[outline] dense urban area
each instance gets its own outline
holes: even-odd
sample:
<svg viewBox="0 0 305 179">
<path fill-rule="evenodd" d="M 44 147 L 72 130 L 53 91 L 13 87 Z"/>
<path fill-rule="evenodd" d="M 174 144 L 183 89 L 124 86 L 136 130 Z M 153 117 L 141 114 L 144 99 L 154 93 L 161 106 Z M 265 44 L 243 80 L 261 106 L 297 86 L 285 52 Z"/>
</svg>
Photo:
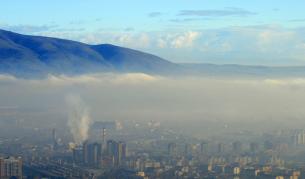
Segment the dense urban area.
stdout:
<svg viewBox="0 0 305 179">
<path fill-rule="evenodd" d="M 243 179 L 254 178 L 263 179 L 267 178 L 282 179 L 292 179 L 305 178 L 305 162 L 304 158 L 305 148 L 305 130 L 300 129 L 278 130 L 261 133 L 241 130 L 220 135 L 215 135 L 204 138 L 197 138 L 184 135 L 176 131 L 163 127 L 161 122 L 155 121 L 142 122 L 128 121 L 98 121 L 91 124 L 87 139 L 78 143 L 72 142 L 71 136 L 68 131 L 52 128 L 48 129 L 32 128 L 28 127 L 18 120 L 1 120 L 2 125 L 19 128 L 19 132 L 26 133 L 25 137 L 1 138 L 0 148 L 1 152 L 0 167 L 0 178 L 16 178 L 20 179 L 43 178 L 53 178 L 57 179 L 70 178 L 98 179 L 109 178 L 141 178 L 145 179 L 190 178 L 226 178 Z"/>
</svg>

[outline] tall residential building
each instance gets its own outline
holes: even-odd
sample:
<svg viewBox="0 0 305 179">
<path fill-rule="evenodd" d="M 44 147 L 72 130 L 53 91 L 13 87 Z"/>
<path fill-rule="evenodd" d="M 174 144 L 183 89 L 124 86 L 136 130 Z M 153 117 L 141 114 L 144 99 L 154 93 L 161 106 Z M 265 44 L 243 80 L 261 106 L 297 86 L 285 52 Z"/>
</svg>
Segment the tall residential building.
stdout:
<svg viewBox="0 0 305 179">
<path fill-rule="evenodd" d="M 78 147 L 73 148 L 73 162 L 77 164 L 79 164 L 83 163 L 83 149 L 81 147 L 77 146 Z"/>
<path fill-rule="evenodd" d="M 118 165 L 116 166 L 120 166 L 124 163 L 122 161 L 126 158 L 127 152 L 127 148 L 126 143 L 120 141 L 119 143 L 118 141 L 118 149 L 117 156 L 115 158 L 115 163 Z"/>
<path fill-rule="evenodd" d="M 270 140 L 266 140 L 264 143 L 264 148 L 265 150 L 269 150 L 273 149 L 273 144 Z"/>
<path fill-rule="evenodd" d="M 259 150 L 259 144 L 255 142 L 251 142 L 250 145 L 250 151 L 253 153 L 257 153 Z"/>
<path fill-rule="evenodd" d="M 225 150 L 225 146 L 224 143 L 219 143 L 217 147 L 217 150 L 218 154 L 223 154 Z"/>
<path fill-rule="evenodd" d="M 126 143 L 119 141 L 121 142 L 117 142 L 112 140 L 108 140 L 107 143 L 107 154 L 108 156 L 113 158 L 113 165 L 116 166 L 121 166 L 122 164 L 122 160 L 126 158 L 127 154 L 127 148 Z"/>
<path fill-rule="evenodd" d="M 0 158 L 0 178 L 3 179 L 8 179 L 12 177 L 14 177 L 18 179 L 22 179 L 22 159 L 20 158 L 10 157 L 8 158 Z"/>
<path fill-rule="evenodd" d="M 92 143 L 94 144 L 89 144 L 88 147 L 88 159 L 89 165 L 97 167 L 101 166 L 102 156 L 102 144 L 96 143 Z"/>
<path fill-rule="evenodd" d="M 53 142 L 56 141 L 57 141 L 56 129 L 54 127 L 52 130 L 52 138 Z"/>
<path fill-rule="evenodd" d="M 88 141 L 85 141 L 83 144 L 83 148 L 82 152 L 83 156 L 83 162 L 86 166 L 89 162 L 88 155 Z"/>
<path fill-rule="evenodd" d="M 233 143 L 233 152 L 238 153 L 242 152 L 242 143 L 239 141 L 237 141 Z"/>
<path fill-rule="evenodd" d="M 186 143 L 184 147 L 184 156 L 189 156 L 191 153 L 191 149 L 190 144 Z"/>
<path fill-rule="evenodd" d="M 117 144 L 116 141 L 112 140 L 108 140 L 107 143 L 107 155 L 110 156 L 114 156 L 115 155 L 116 147 Z"/>
<path fill-rule="evenodd" d="M 85 142 L 83 145 L 83 151 L 82 149 L 83 159 L 83 163 L 86 165 L 96 167 L 100 167 L 102 162 L 102 144 L 98 143 L 91 143 Z"/>
<path fill-rule="evenodd" d="M 56 130 L 54 127 L 52 130 L 52 137 L 53 149 L 56 150 L 58 145 L 57 141 L 57 137 Z"/>
<path fill-rule="evenodd" d="M 298 131 L 294 134 L 293 139 L 293 143 L 296 145 L 304 145 L 305 143 L 305 132 L 303 129 L 302 131 Z"/>
<path fill-rule="evenodd" d="M 208 143 L 206 142 L 202 142 L 200 145 L 200 153 L 206 155 L 208 152 Z"/>
<path fill-rule="evenodd" d="M 177 147 L 176 143 L 169 143 L 168 146 L 168 154 L 172 156 L 175 156 L 177 153 Z"/>
</svg>

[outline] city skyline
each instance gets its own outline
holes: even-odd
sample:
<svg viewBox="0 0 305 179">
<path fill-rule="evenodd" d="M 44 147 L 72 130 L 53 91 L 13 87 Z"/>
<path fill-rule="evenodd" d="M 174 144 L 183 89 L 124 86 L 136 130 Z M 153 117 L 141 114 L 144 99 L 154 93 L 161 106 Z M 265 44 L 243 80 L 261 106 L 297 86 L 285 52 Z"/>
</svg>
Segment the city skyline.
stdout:
<svg viewBox="0 0 305 179">
<path fill-rule="evenodd" d="M 288 1 L 270 0 L 166 0 L 145 1 L 141 0 L 52 0 L 12 0 L 0 2 L 0 179 L 194 179 L 305 179 L 305 32 L 305 1 L 295 0 Z"/>
</svg>

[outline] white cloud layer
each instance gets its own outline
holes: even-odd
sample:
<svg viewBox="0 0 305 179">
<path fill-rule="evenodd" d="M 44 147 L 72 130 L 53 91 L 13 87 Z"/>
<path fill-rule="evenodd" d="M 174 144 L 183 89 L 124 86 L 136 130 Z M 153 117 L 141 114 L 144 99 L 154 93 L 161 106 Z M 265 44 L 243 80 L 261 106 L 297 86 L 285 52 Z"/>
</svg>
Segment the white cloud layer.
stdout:
<svg viewBox="0 0 305 179">
<path fill-rule="evenodd" d="M 174 48 L 185 48 L 192 47 L 194 43 L 195 40 L 199 37 L 200 33 L 199 32 L 195 32 L 189 31 L 191 32 L 187 32 L 181 35 L 176 36 L 172 41 L 171 44 Z"/>
<path fill-rule="evenodd" d="M 257 26 L 234 26 L 225 28 L 213 29 L 203 29 L 179 31 L 159 31 L 143 32 L 133 31 L 129 32 L 123 31 L 98 31 L 94 32 L 74 31 L 69 32 L 55 31 L 36 34 L 65 38 L 82 41 L 91 44 L 110 43 L 131 48 L 142 50 L 159 55 L 171 61 L 186 62 L 191 62 L 228 63 L 254 64 L 277 65 L 295 65 L 304 64 L 305 60 L 305 45 L 304 29 L 300 28 L 285 28 L 279 25 L 261 25 Z"/>
</svg>

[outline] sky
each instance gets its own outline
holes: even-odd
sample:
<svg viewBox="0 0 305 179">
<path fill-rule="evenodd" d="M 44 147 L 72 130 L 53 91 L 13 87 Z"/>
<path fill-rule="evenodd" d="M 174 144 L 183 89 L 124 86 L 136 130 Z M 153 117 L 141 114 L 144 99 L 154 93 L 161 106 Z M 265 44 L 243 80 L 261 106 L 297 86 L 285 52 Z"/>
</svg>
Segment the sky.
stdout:
<svg viewBox="0 0 305 179">
<path fill-rule="evenodd" d="M 251 1 L 239 0 L 156 0 L 152 1 L 134 0 L 113 0 L 109 1 L 103 0 L 28 0 L 24 1 L 16 0 L 0 1 L 0 28 L 24 34 L 49 36 L 74 40 L 92 44 L 108 43 L 136 49 L 155 54 L 173 62 L 184 63 L 244 64 L 249 65 L 270 65 L 274 66 L 291 65 L 305 65 L 305 15 L 304 11 L 305 1 L 299 0 L 286 1 L 282 0 L 255 0 Z"/>
</svg>

